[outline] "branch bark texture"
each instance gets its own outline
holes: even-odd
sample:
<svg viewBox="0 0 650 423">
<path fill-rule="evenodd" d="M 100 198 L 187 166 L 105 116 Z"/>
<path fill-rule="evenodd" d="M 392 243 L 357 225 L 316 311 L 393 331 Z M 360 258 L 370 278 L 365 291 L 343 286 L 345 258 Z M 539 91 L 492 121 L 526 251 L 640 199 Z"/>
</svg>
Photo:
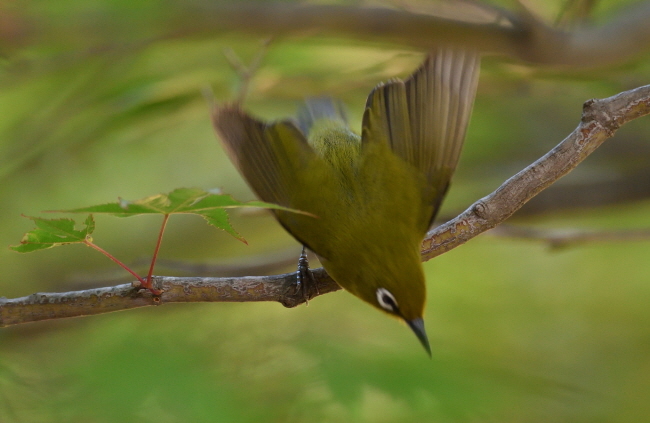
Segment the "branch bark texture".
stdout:
<svg viewBox="0 0 650 423">
<path fill-rule="evenodd" d="M 153 285 L 164 292 L 159 296 L 153 296 L 149 290 L 141 288 L 139 282 L 108 287 L 61 293 L 38 293 L 24 297 L 12 299 L 0 298 L 0 327 L 43 320 L 94 315 L 135 308 L 173 303 L 202 302 L 245 302 L 276 301 L 287 307 L 293 307 L 306 302 L 305 295 L 295 287 L 296 273 L 280 275 L 230 278 L 154 276 Z M 323 268 L 312 270 L 318 292 L 310 297 L 321 295 L 341 289 L 327 274 Z"/>
<path fill-rule="evenodd" d="M 650 84 L 601 100 L 590 100 L 585 102 L 581 122 L 569 136 L 544 156 L 508 180 L 492 193 L 476 202 L 460 215 L 430 231 L 422 245 L 422 260 L 428 260 L 454 248 L 503 222 L 535 195 L 569 172 L 616 132 L 620 126 L 636 118 L 650 114 Z M 305 302 L 305 295 L 295 289 L 295 273 L 281 275 L 271 276 L 228 278 L 203 278 L 155 277 L 153 285 L 164 292 L 159 296 L 154 296 L 147 290 L 140 289 L 139 283 L 64 293 L 39 293 L 16 299 L 0 298 L 0 327 L 49 319 L 92 315 L 146 306 L 183 302 L 228 302 L 277 301 L 290 308 Z M 315 269 L 314 274 L 318 292 L 308 296 L 313 297 L 341 289 L 322 269 Z"/>
</svg>

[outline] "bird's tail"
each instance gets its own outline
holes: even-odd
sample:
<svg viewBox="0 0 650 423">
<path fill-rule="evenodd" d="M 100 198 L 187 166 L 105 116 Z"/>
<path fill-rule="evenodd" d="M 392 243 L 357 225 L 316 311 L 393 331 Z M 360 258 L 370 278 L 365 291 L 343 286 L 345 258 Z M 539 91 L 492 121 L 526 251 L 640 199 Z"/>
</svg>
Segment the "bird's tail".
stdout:
<svg viewBox="0 0 650 423">
<path fill-rule="evenodd" d="M 297 116 L 299 129 L 306 135 L 309 134 L 310 130 L 315 122 L 321 119 L 325 119 L 343 122 L 347 127 L 347 119 L 344 106 L 341 102 L 330 97 L 313 97 L 305 99 L 304 104 L 299 108 Z"/>
</svg>

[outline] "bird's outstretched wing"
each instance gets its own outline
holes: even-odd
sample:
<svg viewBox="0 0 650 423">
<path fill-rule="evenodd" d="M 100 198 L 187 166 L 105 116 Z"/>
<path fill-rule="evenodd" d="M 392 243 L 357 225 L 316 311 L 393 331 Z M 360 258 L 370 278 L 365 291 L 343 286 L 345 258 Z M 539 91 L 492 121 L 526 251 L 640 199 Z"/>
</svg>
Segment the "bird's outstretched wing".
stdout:
<svg viewBox="0 0 650 423">
<path fill-rule="evenodd" d="M 238 106 L 215 106 L 212 115 L 213 125 L 228 155 L 260 200 L 311 213 L 307 215 L 275 210 L 275 215 L 288 232 L 305 245 L 322 256 L 328 256 L 331 252 L 327 247 L 318 243 L 330 229 L 325 225 L 314 225 L 312 221 L 326 215 L 333 206 L 326 199 L 336 199 L 340 193 L 336 174 L 307 142 L 304 136 L 293 121 L 285 120 L 268 123 L 261 122 L 242 111 Z"/>
<path fill-rule="evenodd" d="M 459 159 L 473 105 L 478 79 L 480 57 L 477 52 L 450 48 L 441 48 L 432 52 L 418 70 L 405 81 L 394 80 L 376 87 L 369 95 L 363 120 L 362 143 L 386 142 L 394 153 L 412 165 L 424 174 L 431 188 L 425 195 L 425 202 L 434 206 L 429 223 L 433 220 L 443 198 Z"/>
<path fill-rule="evenodd" d="M 229 157 L 255 192 L 262 200 L 288 207 L 294 207 L 291 201 L 292 187 L 296 182 L 296 178 L 316 159 L 315 154 L 300 131 L 293 122 L 288 120 L 269 123 L 262 122 L 245 113 L 236 105 L 214 106 L 212 118 L 213 124 Z"/>
</svg>

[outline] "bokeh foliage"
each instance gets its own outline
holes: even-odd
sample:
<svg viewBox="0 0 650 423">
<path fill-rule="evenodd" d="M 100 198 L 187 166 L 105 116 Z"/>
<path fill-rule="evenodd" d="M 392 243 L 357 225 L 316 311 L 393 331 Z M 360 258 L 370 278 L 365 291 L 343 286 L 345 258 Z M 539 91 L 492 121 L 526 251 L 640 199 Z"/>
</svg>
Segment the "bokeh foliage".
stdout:
<svg viewBox="0 0 650 423">
<path fill-rule="evenodd" d="M 435 357 L 429 361 L 410 332 L 342 291 L 315 299 L 308 307 L 287 310 L 276 304 L 195 304 L 144 309 L 75 320 L 39 323 L 0 330 L 0 422 L 227 421 L 438 422 L 517 421 L 618 422 L 643 421 L 650 412 L 650 273 L 647 266 L 649 242 L 603 243 L 555 251 L 538 242 L 491 237 L 489 233 L 426 264 L 430 292 L 426 320 Z M 0 44 L 0 245 L 16 244 L 31 226 L 20 214 L 35 215 L 41 210 L 75 208 L 122 198 L 135 199 L 180 187 L 220 188 L 244 200 L 254 198 L 215 141 L 201 89 L 211 87 L 217 100 L 234 99 L 240 80 L 221 53 L 229 47 L 246 62 L 256 55 L 264 40 L 242 34 L 166 34 L 164 23 L 183 7 L 183 2 L 110 0 L 0 1 L 0 26 L 4 35 Z M 464 155 L 442 214 L 452 216 L 550 149 L 577 125 L 583 101 L 648 84 L 649 58 L 612 68 L 587 71 L 533 68 L 504 58 L 486 58 Z M 252 83 L 246 108 L 267 119 L 291 115 L 301 97 L 326 93 L 342 98 L 349 107 L 351 123 L 358 128 L 365 97 L 376 82 L 408 74 L 418 63 L 422 53 L 400 47 L 305 35 L 299 39 L 274 39 Z M 539 227 L 607 229 L 647 227 L 650 203 L 643 195 L 621 196 L 627 191 L 642 192 L 649 179 L 636 178 L 650 163 L 648 118 L 631 123 L 558 185 L 602 197 L 601 205 L 580 208 L 546 195 L 551 211 L 524 210 L 512 223 Z M 78 246 L 26 255 L 0 249 L 0 296 L 17 297 L 40 291 L 65 291 L 129 280 L 104 257 Z M 199 263 L 236 259 L 299 246 L 268 216 L 233 215 L 233 225 L 250 242 L 248 247 L 194 219 L 180 218 L 170 224 L 161 256 Z M 160 220 L 147 216 L 124 221 L 98 215 L 95 241 L 127 263 L 151 254 Z M 594 22 L 602 22 L 630 2 L 602 0 L 594 10 Z M 563 1 L 535 2 L 537 12 L 552 21 Z"/>
</svg>

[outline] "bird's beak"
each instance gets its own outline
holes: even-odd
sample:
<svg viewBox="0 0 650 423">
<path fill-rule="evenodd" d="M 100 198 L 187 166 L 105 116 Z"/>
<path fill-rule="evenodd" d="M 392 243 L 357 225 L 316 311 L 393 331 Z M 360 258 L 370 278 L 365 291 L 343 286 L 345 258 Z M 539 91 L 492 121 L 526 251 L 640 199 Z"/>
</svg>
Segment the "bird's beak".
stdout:
<svg viewBox="0 0 650 423">
<path fill-rule="evenodd" d="M 408 326 L 411 328 L 430 357 L 432 356 L 430 346 L 424 326 L 424 322 L 422 318 L 418 318 L 407 322 Z"/>
</svg>

